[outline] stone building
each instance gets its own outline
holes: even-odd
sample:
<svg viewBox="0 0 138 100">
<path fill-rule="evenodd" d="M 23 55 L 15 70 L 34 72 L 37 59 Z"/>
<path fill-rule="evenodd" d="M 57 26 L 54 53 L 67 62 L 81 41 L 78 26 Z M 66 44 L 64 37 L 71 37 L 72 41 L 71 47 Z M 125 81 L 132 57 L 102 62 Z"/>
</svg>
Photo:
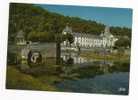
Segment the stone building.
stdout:
<svg viewBox="0 0 138 100">
<path fill-rule="evenodd" d="M 63 34 L 67 34 L 68 33 L 73 35 L 74 37 L 74 44 L 73 42 L 72 47 L 81 46 L 79 47 L 86 48 L 100 48 L 104 47 L 102 48 L 112 47 L 116 44 L 115 43 L 118 39 L 114 36 L 111 34 L 110 29 L 108 26 L 106 26 L 104 32 L 99 35 L 94 35 L 85 33 L 81 33 L 73 32 L 71 27 L 68 26 L 67 25 L 63 31 Z M 68 42 L 69 41 L 64 41 L 61 45 L 63 46 L 67 46 Z"/>
<path fill-rule="evenodd" d="M 26 41 L 24 36 L 24 32 L 21 30 L 17 33 L 16 40 L 16 45 L 26 45 Z"/>
</svg>

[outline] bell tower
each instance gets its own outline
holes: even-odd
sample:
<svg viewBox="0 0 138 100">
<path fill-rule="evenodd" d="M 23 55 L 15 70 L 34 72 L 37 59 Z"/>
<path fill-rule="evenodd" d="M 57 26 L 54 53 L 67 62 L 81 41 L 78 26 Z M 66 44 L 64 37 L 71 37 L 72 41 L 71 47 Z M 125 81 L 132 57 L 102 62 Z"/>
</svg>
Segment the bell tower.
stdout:
<svg viewBox="0 0 138 100">
<path fill-rule="evenodd" d="M 62 30 L 62 34 L 66 35 L 67 33 L 72 34 L 72 28 L 68 26 L 70 25 L 67 23 L 67 24 L 63 31 Z"/>
<path fill-rule="evenodd" d="M 24 32 L 21 30 L 17 33 L 16 40 L 16 45 L 26 45 L 26 41 L 24 36 Z"/>
<path fill-rule="evenodd" d="M 111 32 L 110 34 L 110 27 L 109 26 L 105 26 L 104 34 L 106 37 L 110 36 Z"/>
</svg>

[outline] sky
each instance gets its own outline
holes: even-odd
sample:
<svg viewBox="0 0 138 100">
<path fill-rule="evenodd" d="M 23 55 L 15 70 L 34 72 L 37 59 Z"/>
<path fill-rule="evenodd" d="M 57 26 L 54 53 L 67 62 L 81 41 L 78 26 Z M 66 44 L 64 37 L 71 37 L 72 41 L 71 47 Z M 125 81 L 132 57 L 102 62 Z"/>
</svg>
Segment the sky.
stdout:
<svg viewBox="0 0 138 100">
<path fill-rule="evenodd" d="M 37 5 L 42 7 L 43 7 L 43 8 L 48 10 L 49 11 L 54 12 L 67 16 L 79 17 L 87 20 L 97 21 L 98 22 L 109 26 L 113 26 L 126 27 L 131 28 L 132 24 L 132 10 L 127 8 L 114 8 L 98 7 L 82 6 L 75 6 L 59 5 Z"/>
</svg>

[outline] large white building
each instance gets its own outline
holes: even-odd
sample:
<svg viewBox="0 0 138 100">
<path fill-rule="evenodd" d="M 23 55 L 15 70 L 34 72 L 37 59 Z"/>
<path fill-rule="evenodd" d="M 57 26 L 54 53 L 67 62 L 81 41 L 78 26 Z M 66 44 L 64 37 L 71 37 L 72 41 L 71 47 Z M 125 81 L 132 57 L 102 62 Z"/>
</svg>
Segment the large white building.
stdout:
<svg viewBox="0 0 138 100">
<path fill-rule="evenodd" d="M 104 32 L 103 32 L 99 35 L 94 35 L 85 33 L 81 33 L 73 32 L 71 27 L 68 26 L 67 25 L 63 31 L 63 34 L 68 34 L 66 33 L 71 34 L 74 36 L 74 43 L 70 44 L 72 45 L 72 47 L 80 46 L 78 47 L 89 48 L 94 48 L 92 47 L 96 48 L 99 47 L 97 48 L 105 47 L 103 48 L 112 47 L 116 44 L 115 43 L 118 39 L 114 36 L 111 34 L 110 29 L 108 26 L 106 26 Z M 69 42 L 67 40 L 65 41 L 60 45 L 64 46 L 68 46 Z"/>
</svg>

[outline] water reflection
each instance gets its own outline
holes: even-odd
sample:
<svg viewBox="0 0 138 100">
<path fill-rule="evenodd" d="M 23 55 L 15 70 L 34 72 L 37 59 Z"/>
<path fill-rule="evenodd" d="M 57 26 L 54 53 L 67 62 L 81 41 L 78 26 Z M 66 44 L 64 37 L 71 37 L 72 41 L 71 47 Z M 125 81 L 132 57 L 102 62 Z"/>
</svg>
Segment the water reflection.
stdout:
<svg viewBox="0 0 138 100">
<path fill-rule="evenodd" d="M 64 79 L 64 81 L 60 83 L 56 84 L 59 89 L 59 90 L 64 91 L 78 92 L 82 92 L 93 93 L 93 92 L 98 93 L 109 93 L 122 94 L 126 94 L 128 93 L 129 73 L 129 62 L 123 62 L 119 61 L 119 62 L 103 60 L 92 59 L 88 59 L 80 56 L 80 54 L 76 52 L 72 52 L 66 51 L 61 53 L 62 62 L 64 62 L 60 65 L 62 72 L 58 73 L 57 75 L 58 75 Z M 40 49 L 43 57 L 43 61 L 45 62 L 45 67 L 48 62 L 50 67 L 51 64 L 51 69 L 55 58 L 50 58 L 50 60 L 48 60 L 48 57 L 55 57 L 54 51 L 56 46 L 52 47 L 49 46 L 53 44 L 47 45 L 46 44 L 40 45 L 39 43 L 39 49 L 37 45 L 31 45 L 31 48 L 38 50 L 39 51 Z M 21 60 L 21 67 L 25 69 L 29 69 L 28 68 L 26 60 Z M 41 69 L 43 73 L 45 74 L 45 73 L 44 69 Z M 20 51 L 11 50 L 10 51 L 18 52 Z M 11 58 L 13 59 L 13 57 L 11 54 Z M 126 90 L 124 91 L 119 91 L 121 90 Z"/>
<path fill-rule="evenodd" d="M 72 52 L 62 52 L 62 54 L 61 56 L 64 62 L 64 67 L 63 72 L 61 76 L 66 78 L 65 79 L 63 82 L 56 84 L 59 89 L 59 90 L 64 91 L 71 92 L 75 92 L 92 93 L 96 93 L 121 94 L 125 95 L 128 94 L 129 88 L 129 66 L 130 66 L 129 62 L 113 61 L 102 60 L 92 59 L 87 59 L 82 57 L 76 53 Z"/>
<path fill-rule="evenodd" d="M 66 75 L 68 71 L 68 76 L 72 74 L 77 73 L 77 76 L 80 78 L 84 78 L 93 77 L 99 75 L 110 73 L 117 72 L 129 72 L 129 62 L 121 62 L 109 61 L 102 59 L 104 60 L 88 59 L 84 58 L 77 54 L 78 53 L 70 52 L 62 52 L 61 58 L 62 57 L 64 69 L 63 67 L 63 74 L 65 71 Z"/>
<path fill-rule="evenodd" d="M 62 82 L 58 84 L 57 83 L 57 87 L 58 87 L 60 91 L 73 92 L 91 93 L 98 93 L 115 94 L 120 94 L 127 95 L 129 90 L 128 91 L 129 86 L 129 82 L 128 77 L 129 79 L 129 73 L 125 73 L 119 72 L 121 73 L 116 73 L 108 74 L 97 76 L 93 78 L 87 78 L 75 80 L 65 80 Z"/>
<path fill-rule="evenodd" d="M 79 56 L 77 53 L 71 52 L 62 52 L 61 55 L 61 59 L 62 57 L 63 61 L 68 63 L 68 61 L 72 60 L 73 62 L 73 64 L 84 63 L 84 58 L 80 57 Z"/>
<path fill-rule="evenodd" d="M 61 55 L 61 57 L 64 63 L 69 64 L 70 64 L 74 65 L 72 64 L 76 65 L 80 65 L 80 67 L 91 65 L 97 65 L 97 64 L 102 67 L 104 65 L 109 66 L 113 66 L 113 61 L 107 61 L 103 59 L 104 60 L 93 59 L 89 59 L 82 57 L 81 57 L 79 53 L 71 52 L 62 52 Z"/>
</svg>

